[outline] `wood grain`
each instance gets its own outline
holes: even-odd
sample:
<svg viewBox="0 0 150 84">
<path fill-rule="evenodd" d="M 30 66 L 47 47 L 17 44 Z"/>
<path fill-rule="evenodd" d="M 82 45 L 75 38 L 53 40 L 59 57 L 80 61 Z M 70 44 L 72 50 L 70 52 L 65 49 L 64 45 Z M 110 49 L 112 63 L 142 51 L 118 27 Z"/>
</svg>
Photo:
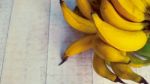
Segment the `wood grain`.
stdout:
<svg viewBox="0 0 150 84">
<path fill-rule="evenodd" d="M 12 4 L 12 0 L 0 0 L 0 79 L 1 77 L 1 73 L 3 65 L 3 61 L 5 53 L 5 49 L 7 37 L 8 31 L 10 20 L 10 18 L 12 6 L 13 2 Z"/>
<path fill-rule="evenodd" d="M 46 80 L 46 70 L 48 46 L 48 37 L 49 19 L 49 15 L 50 1 L 48 0 L 14 0 L 12 15 L 10 25 L 8 37 L 7 42 L 5 57 L 3 67 L 2 75 L 1 84 L 45 84 Z"/>
</svg>

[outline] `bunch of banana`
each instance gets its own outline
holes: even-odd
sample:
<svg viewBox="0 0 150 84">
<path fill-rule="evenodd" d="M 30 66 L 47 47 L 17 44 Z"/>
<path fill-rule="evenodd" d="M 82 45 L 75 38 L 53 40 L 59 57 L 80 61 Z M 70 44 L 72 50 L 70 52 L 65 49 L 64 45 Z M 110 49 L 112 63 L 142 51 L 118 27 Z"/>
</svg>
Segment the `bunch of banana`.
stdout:
<svg viewBox="0 0 150 84">
<path fill-rule="evenodd" d="M 65 50 L 64 55 L 60 64 L 58 65 L 60 65 L 67 61 L 71 57 L 86 51 L 90 49 L 93 49 L 94 53 L 93 60 L 93 67 L 97 74 L 111 81 L 115 82 L 119 82 L 123 84 L 125 84 L 121 79 L 131 80 L 138 83 L 148 84 L 148 82 L 141 76 L 134 72 L 131 68 L 139 68 L 141 67 L 150 65 L 150 52 L 149 54 L 150 48 L 148 38 L 150 33 L 149 29 L 150 25 L 150 0 L 76 0 L 76 6 L 74 10 L 71 10 L 67 5 L 64 0 L 60 0 L 60 4 L 65 21 L 74 29 L 79 31 L 85 33 L 85 36 L 76 41 L 69 45 L 69 47 Z M 113 72 L 108 69 L 112 68 Z"/>
</svg>

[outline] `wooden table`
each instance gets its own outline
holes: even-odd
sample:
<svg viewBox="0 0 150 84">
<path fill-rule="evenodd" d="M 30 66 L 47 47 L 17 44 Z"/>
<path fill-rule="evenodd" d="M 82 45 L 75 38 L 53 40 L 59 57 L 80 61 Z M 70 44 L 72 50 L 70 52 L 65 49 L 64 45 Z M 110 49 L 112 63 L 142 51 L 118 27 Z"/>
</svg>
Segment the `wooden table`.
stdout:
<svg viewBox="0 0 150 84">
<path fill-rule="evenodd" d="M 68 45 L 75 40 L 83 36 L 81 33 L 74 30 L 69 27 L 64 20 L 61 12 L 59 4 L 59 0 L 0 0 L 0 57 L 0 84 L 116 84 L 99 76 L 93 71 L 92 66 L 92 56 L 93 54 L 91 50 L 71 58 L 65 63 L 61 66 L 57 66 L 61 60 L 62 54 Z M 134 70 L 144 77 L 150 82 L 150 72 L 149 74 L 150 67 L 145 67 L 138 69 Z M 73 8 L 75 2 L 71 0 L 66 0 L 69 6 Z M 130 84 L 134 84 L 133 82 L 127 81 Z"/>
</svg>

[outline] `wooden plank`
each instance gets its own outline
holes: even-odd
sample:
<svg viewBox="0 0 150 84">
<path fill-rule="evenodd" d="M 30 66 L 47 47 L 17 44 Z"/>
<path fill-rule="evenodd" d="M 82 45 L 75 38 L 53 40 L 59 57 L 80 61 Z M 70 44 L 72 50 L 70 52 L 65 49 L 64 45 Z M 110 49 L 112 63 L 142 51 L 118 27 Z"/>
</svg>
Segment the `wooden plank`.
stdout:
<svg viewBox="0 0 150 84">
<path fill-rule="evenodd" d="M 5 47 L 6 43 L 7 35 L 9 25 L 11 12 L 12 6 L 12 0 L 0 0 L 0 79 L 1 77 L 1 73 L 3 62 L 4 55 L 5 51 Z"/>
<path fill-rule="evenodd" d="M 49 42 L 49 49 L 48 60 L 47 80 L 47 84 L 92 84 L 92 68 L 91 62 L 92 54 L 90 51 L 83 54 L 83 53 L 77 56 L 75 56 L 71 58 L 66 62 L 63 65 L 59 66 L 57 65 L 60 63 L 61 59 L 61 57 L 63 53 L 67 46 L 71 43 L 76 39 L 77 39 L 82 36 L 82 34 L 72 29 L 66 24 L 64 20 L 60 9 L 61 9 L 59 4 L 59 0 L 51 0 L 51 3 L 55 3 L 51 5 L 51 9 L 50 24 L 50 28 L 49 35 L 50 33 Z M 74 7 L 74 0 L 66 0 L 69 6 L 72 8 Z"/>
<path fill-rule="evenodd" d="M 46 74 L 47 53 L 48 51 L 48 38 L 49 18 L 49 14 L 50 0 L 14 0 L 14 3 L 9 32 L 7 43 L 3 69 L 2 76 L 1 84 L 45 84 Z"/>
</svg>

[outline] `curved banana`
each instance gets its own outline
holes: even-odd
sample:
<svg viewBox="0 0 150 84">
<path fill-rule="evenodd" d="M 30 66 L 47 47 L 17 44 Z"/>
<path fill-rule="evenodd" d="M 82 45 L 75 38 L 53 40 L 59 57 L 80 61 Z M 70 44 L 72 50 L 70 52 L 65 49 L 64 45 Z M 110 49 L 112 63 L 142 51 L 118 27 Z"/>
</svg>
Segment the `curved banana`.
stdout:
<svg viewBox="0 0 150 84">
<path fill-rule="evenodd" d="M 99 16 L 95 13 L 93 13 L 92 16 L 95 23 L 96 24 L 98 33 L 101 34 L 107 43 L 118 49 L 122 51 L 136 51 L 140 49 L 145 45 L 147 41 L 147 37 L 146 34 L 142 31 L 138 31 L 134 32 L 121 30 L 101 20 L 101 18 L 99 18 Z"/>
<path fill-rule="evenodd" d="M 137 22 L 141 22 L 147 20 L 149 20 L 149 16 L 148 15 L 144 15 L 146 14 L 140 11 L 132 4 L 130 0 L 126 1 L 128 0 L 111 0 L 111 1 L 115 8 L 119 13 L 120 14 L 127 19 L 131 21 Z"/>
<path fill-rule="evenodd" d="M 141 30 L 145 27 L 149 25 L 146 23 L 137 23 L 128 21 L 121 17 L 113 7 L 111 3 L 107 0 L 102 0 L 100 8 L 101 13 L 102 17 L 104 20 L 105 21 L 114 26 L 121 29 L 126 30 L 134 31 L 135 30 Z"/>
<path fill-rule="evenodd" d="M 142 77 L 134 72 L 129 66 L 129 65 L 121 63 L 111 63 L 110 65 L 112 69 L 116 74 L 118 76 L 121 78 L 134 81 L 141 84 L 141 83 L 144 84 L 148 84 L 148 82 Z"/>
<path fill-rule="evenodd" d="M 119 82 L 124 84 L 124 82 L 118 77 L 108 69 L 105 63 L 105 61 L 100 58 L 95 54 L 94 53 L 93 63 L 93 67 L 96 73 L 101 76 L 114 82 Z"/>
<path fill-rule="evenodd" d="M 67 23 L 75 29 L 82 32 L 92 34 L 92 33 L 96 33 L 96 28 L 94 23 L 93 22 L 83 18 L 76 14 L 70 9 L 68 7 L 64 1 L 62 0 L 60 0 L 60 3 L 64 17 Z"/>
<path fill-rule="evenodd" d="M 92 41 L 95 36 L 96 35 L 90 35 L 86 36 L 82 38 L 81 38 L 78 40 L 74 42 L 66 49 L 63 58 L 62 56 L 62 61 L 59 65 L 63 64 L 68 58 L 80 53 L 81 53 L 88 50 L 93 47 Z"/>
<path fill-rule="evenodd" d="M 122 52 L 113 47 L 112 47 L 109 45 L 99 40 L 96 40 L 92 43 L 94 43 L 93 46 L 95 53 L 103 59 L 107 61 L 114 62 L 118 62 L 129 63 L 130 62 L 130 58 L 128 56 L 124 56 Z"/>
<path fill-rule="evenodd" d="M 144 13 L 147 13 L 148 10 L 147 9 L 148 5 L 147 5 L 146 1 L 142 0 L 138 0 L 134 1 L 136 0 L 131 0 L 131 3 L 139 10 Z"/>
<path fill-rule="evenodd" d="M 92 9 L 90 4 L 88 0 L 76 0 L 77 5 L 79 9 L 84 16 L 89 19 L 92 19 L 91 15 Z"/>
</svg>

